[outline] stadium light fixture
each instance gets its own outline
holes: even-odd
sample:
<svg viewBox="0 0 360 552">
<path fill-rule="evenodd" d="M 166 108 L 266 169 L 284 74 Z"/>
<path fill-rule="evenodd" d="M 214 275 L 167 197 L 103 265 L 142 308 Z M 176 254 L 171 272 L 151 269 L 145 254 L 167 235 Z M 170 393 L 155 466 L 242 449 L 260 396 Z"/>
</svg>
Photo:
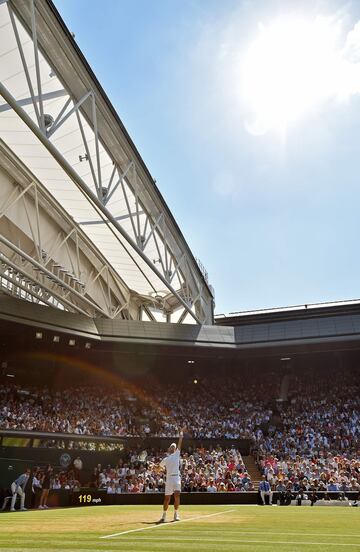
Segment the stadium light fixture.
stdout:
<svg viewBox="0 0 360 552">
<path fill-rule="evenodd" d="M 54 118 L 49 114 L 45 114 L 43 115 L 44 125 L 47 131 L 51 126 L 52 126 L 54 122 Z"/>
<path fill-rule="evenodd" d="M 69 342 L 70 347 L 71 346 L 75 346 L 76 341 L 74 340 L 76 339 L 70 339 Z"/>
<path fill-rule="evenodd" d="M 15 378 L 15 374 L 6 374 L 6 377 Z"/>
<path fill-rule="evenodd" d="M 196 362 L 193 360 L 188 360 L 187 363 L 189 364 L 193 364 Z"/>
<path fill-rule="evenodd" d="M 60 342 L 60 336 L 54 335 L 53 340 L 53 342 L 58 343 Z"/>
<path fill-rule="evenodd" d="M 36 332 L 35 337 L 37 339 L 42 339 L 43 335 L 42 332 Z"/>
<path fill-rule="evenodd" d="M 90 342 L 86 342 L 85 344 L 85 348 L 88 349 L 92 348 L 91 347 L 91 343 Z"/>
<path fill-rule="evenodd" d="M 291 357 L 283 357 L 279 360 L 283 361 L 287 361 L 291 360 Z"/>
</svg>

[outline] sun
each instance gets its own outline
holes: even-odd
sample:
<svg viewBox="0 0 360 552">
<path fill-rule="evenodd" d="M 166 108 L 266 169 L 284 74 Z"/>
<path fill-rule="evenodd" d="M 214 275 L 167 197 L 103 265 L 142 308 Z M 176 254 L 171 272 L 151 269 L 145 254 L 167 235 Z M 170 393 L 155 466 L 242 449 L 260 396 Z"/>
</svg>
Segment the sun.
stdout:
<svg viewBox="0 0 360 552">
<path fill-rule="evenodd" d="M 242 69 L 241 91 L 252 116 L 246 126 L 251 133 L 262 134 L 271 129 L 284 130 L 292 122 L 298 119 L 306 112 L 312 109 L 327 98 L 332 96 L 339 87 L 338 79 L 342 77 L 343 63 L 339 46 L 339 25 L 329 18 L 316 18 L 312 19 L 283 17 L 276 20 L 267 26 L 261 25 L 257 36 L 247 51 Z"/>
</svg>

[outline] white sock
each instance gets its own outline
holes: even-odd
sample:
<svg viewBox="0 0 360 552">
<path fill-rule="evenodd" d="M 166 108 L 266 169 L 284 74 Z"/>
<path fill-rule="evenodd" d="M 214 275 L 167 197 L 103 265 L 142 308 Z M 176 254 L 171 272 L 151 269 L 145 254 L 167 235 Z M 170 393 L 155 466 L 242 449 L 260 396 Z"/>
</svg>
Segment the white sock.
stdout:
<svg viewBox="0 0 360 552">
<path fill-rule="evenodd" d="M 163 511 L 162 519 L 164 519 L 165 521 L 166 517 L 166 511 Z"/>
</svg>

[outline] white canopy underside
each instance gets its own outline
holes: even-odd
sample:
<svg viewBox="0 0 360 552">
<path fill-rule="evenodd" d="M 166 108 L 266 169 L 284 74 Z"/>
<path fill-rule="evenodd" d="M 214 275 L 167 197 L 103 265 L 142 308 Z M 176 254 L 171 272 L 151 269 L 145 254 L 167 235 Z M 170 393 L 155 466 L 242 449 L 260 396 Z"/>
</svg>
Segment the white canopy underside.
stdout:
<svg viewBox="0 0 360 552">
<path fill-rule="evenodd" d="M 161 280 L 136 250 L 132 247 L 111 222 L 105 223 L 103 214 L 74 183 L 42 143 L 11 108 L 0 112 L 0 136 L 13 151 L 79 225 L 105 257 L 128 287 L 139 294 L 152 297 L 168 295 L 169 291 Z M 32 102 L 26 103 L 30 95 L 27 81 L 9 14 L 7 3 L 0 5 L 0 80 L 17 101 L 26 100 L 20 105 L 37 124 L 37 118 Z M 79 159 L 85 156 L 84 143 L 76 114 L 72 114 L 54 133 L 50 139 L 53 144 L 96 196 L 97 192 L 89 161 Z M 70 97 L 40 52 L 39 63 L 41 78 L 41 90 L 44 101 L 44 113 L 52 116 L 55 120 Z M 136 201 L 133 193 L 123 179 L 106 206 L 128 235 L 135 241 L 134 230 L 129 214 L 129 209 L 124 196 L 124 185 L 131 211 L 136 212 Z M 35 97 L 39 94 L 37 87 L 35 59 L 33 42 L 17 19 L 17 27 L 33 87 Z M 118 176 L 113 174 L 114 168 L 112 160 L 99 142 L 99 157 L 102 183 L 109 183 L 113 175 L 113 182 L 118 180 Z M 94 132 L 81 113 L 78 111 L 86 138 L 93 166 L 97 173 L 96 154 L 96 144 Z M 159 257 L 158 248 L 164 247 L 151 236 L 146 247 L 146 256 L 155 262 Z M 145 230 L 146 214 L 138 210 L 137 230 Z M 176 290 L 182 288 L 178 276 L 174 274 L 170 285 Z M 50 93 L 60 93 L 64 95 L 50 99 L 45 99 Z M 70 102 L 63 115 L 71 110 L 74 103 Z"/>
</svg>

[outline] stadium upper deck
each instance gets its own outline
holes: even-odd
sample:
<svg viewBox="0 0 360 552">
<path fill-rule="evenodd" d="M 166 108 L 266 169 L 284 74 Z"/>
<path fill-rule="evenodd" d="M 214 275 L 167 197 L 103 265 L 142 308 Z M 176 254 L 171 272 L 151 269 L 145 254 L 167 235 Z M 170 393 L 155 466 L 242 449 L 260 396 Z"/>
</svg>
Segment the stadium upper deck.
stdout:
<svg viewBox="0 0 360 552">
<path fill-rule="evenodd" d="M 59 14 L 50 0 L 9 0 L 0 3 L 0 94 L 4 100 L 0 106 L 0 283 L 4 292 L 28 300 L 92 317 L 116 319 L 198 323 L 212 324 L 213 314 L 213 294 L 172 215 L 134 144 Z"/>
</svg>

